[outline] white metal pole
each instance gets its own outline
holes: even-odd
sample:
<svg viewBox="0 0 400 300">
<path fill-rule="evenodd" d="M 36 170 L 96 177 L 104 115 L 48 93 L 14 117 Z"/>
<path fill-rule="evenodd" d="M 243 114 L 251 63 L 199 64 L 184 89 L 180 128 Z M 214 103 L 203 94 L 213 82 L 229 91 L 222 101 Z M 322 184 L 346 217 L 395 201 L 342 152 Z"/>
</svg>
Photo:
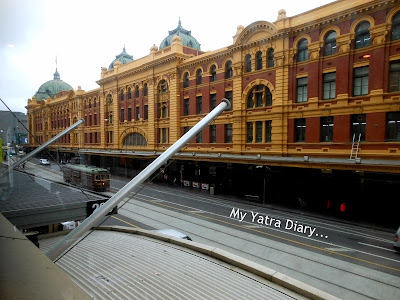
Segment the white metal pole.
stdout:
<svg viewBox="0 0 400 300">
<path fill-rule="evenodd" d="M 133 190 L 147 179 L 156 171 L 171 157 L 178 151 L 198 133 L 221 113 L 225 110 L 231 108 L 231 103 L 225 97 L 217 107 L 216 107 L 199 122 L 171 146 L 148 166 L 115 194 L 103 205 L 97 209 L 77 227 L 68 234 L 51 249 L 45 254 L 53 261 L 75 242 L 85 233 L 93 227 L 98 225 L 100 219 L 108 213 Z"/>
</svg>

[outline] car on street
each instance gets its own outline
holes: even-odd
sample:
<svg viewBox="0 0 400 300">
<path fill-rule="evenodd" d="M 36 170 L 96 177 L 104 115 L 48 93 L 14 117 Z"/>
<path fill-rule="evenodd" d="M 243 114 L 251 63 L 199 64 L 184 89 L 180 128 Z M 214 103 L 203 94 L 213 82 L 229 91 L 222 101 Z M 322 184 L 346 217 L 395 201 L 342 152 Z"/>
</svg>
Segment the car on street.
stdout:
<svg viewBox="0 0 400 300">
<path fill-rule="evenodd" d="M 41 159 L 39 160 L 40 164 L 41 165 L 50 165 L 50 163 L 48 159 Z"/>
<path fill-rule="evenodd" d="M 400 252 L 400 225 L 395 235 L 394 242 L 394 249 Z"/>
<path fill-rule="evenodd" d="M 161 229 L 159 230 L 153 230 L 151 231 L 167 235 L 174 237 L 185 239 L 191 241 L 193 240 L 187 235 L 174 229 Z"/>
</svg>

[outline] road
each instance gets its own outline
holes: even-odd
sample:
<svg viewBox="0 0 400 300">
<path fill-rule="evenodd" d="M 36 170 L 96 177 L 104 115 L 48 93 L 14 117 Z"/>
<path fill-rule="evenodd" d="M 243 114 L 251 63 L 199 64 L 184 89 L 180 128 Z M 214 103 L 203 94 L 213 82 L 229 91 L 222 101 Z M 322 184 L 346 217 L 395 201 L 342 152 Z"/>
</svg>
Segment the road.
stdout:
<svg viewBox="0 0 400 300">
<path fill-rule="evenodd" d="M 121 224 L 149 229 L 175 228 L 187 234 L 195 241 L 223 249 L 276 270 L 344 299 L 400 299 L 400 255 L 392 249 L 394 233 L 388 230 L 375 228 L 367 224 L 360 225 L 310 214 L 265 206 L 259 206 L 227 197 L 209 195 L 201 191 L 159 184 L 148 184 L 119 208 L 119 215 L 111 217 L 110 223 L 117 222 Z M 127 179 L 114 179 L 111 185 L 115 192 L 126 183 Z"/>
<path fill-rule="evenodd" d="M 268 206 L 260 206 L 229 197 L 211 195 L 205 191 L 160 184 L 146 184 L 133 196 L 121 202 L 118 215 L 113 215 L 104 223 L 132 226 L 148 229 L 174 228 L 187 234 L 195 241 L 222 249 L 263 265 L 343 299 L 400 299 L 400 255 L 392 249 L 394 232 L 383 229 L 375 228 L 369 224 L 355 224 L 302 212 Z M 127 183 L 128 179 L 113 176 L 110 196 Z M 58 171 L 51 166 L 51 178 L 56 179 Z M 49 170 L 48 166 L 37 167 Z"/>
</svg>

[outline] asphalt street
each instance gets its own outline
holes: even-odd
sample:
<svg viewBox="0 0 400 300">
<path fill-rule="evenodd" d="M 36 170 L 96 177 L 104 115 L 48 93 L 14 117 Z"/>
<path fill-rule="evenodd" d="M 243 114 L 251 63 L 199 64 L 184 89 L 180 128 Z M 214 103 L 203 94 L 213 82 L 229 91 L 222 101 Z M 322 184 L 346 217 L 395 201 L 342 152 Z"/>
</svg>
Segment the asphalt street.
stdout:
<svg viewBox="0 0 400 300">
<path fill-rule="evenodd" d="M 211 195 L 206 191 L 161 184 L 147 184 L 120 205 L 119 214 L 111 216 L 105 223 L 152 229 L 175 228 L 189 235 L 193 240 L 229 251 L 281 272 L 344 299 L 393 299 L 400 298 L 400 255 L 393 250 L 393 242 L 394 232 L 385 228 L 377 228 L 372 224 L 357 224 L 300 211 L 257 205 L 226 196 Z M 114 177 L 111 184 L 113 193 L 125 185 L 128 179 Z"/>
</svg>

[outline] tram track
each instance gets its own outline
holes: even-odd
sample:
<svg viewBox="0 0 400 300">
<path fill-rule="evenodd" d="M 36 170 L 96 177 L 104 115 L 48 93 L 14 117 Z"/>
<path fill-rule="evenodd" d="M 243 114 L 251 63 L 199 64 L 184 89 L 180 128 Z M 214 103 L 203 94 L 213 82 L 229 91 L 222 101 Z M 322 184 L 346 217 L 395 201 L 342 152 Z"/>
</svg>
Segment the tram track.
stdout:
<svg viewBox="0 0 400 300">
<path fill-rule="evenodd" d="M 330 286 L 334 290 L 337 288 L 344 289 L 350 293 L 354 293 L 366 297 L 370 296 L 349 287 L 345 287 L 339 283 L 332 282 L 332 279 L 326 279 L 322 278 L 316 274 L 306 273 L 291 265 L 285 264 L 267 257 L 258 255 L 254 253 L 250 253 L 237 248 L 234 248 L 227 244 L 221 243 L 212 239 L 202 236 L 202 243 L 211 245 L 223 249 L 240 256 L 248 258 L 251 256 L 251 260 L 269 267 L 272 265 L 278 266 L 278 269 L 290 270 L 293 273 L 297 273 L 296 278 L 304 282 L 306 276 L 308 281 L 313 282 L 317 281 L 321 284 Z M 328 264 L 312 258 L 313 256 L 296 254 L 292 252 L 286 251 L 280 247 L 276 247 L 269 245 L 270 250 L 277 252 L 282 256 L 288 255 L 295 256 L 297 260 L 306 260 L 308 264 L 318 264 L 321 268 L 325 267 L 331 269 L 331 272 L 345 272 L 347 276 L 351 275 L 359 278 L 356 280 L 373 280 L 383 285 L 397 289 L 399 286 L 387 283 L 379 278 L 371 278 L 371 276 L 361 275 L 348 269 L 342 268 Z M 143 219 L 147 219 L 156 224 L 167 227 L 171 227 L 171 223 L 163 221 L 156 217 L 160 214 L 159 209 L 152 209 L 147 206 L 152 205 L 157 205 L 160 203 L 154 202 L 144 205 L 137 202 L 143 201 L 135 199 L 135 204 L 129 203 L 120 209 L 120 214 L 130 218 L 134 215 L 138 216 Z M 213 232 L 213 236 L 224 235 L 229 235 L 229 239 L 238 239 L 237 235 L 228 233 L 224 230 L 215 229 L 215 226 L 208 226 L 197 220 L 188 220 L 188 218 L 179 218 L 181 223 L 183 224 L 181 230 L 183 230 L 189 235 L 198 236 L 197 232 L 191 231 L 188 229 L 194 226 L 201 226 L 203 230 Z M 246 237 L 241 235 L 242 242 L 253 247 L 266 247 L 265 243 L 257 242 L 254 238 Z M 172 212 L 169 213 L 163 209 L 162 214 L 175 219 L 177 218 L 176 214 Z M 148 211 L 145 213 L 141 213 L 136 210 L 139 207 Z M 152 201 L 150 198 L 144 201 Z M 283 270 L 279 272 L 285 273 Z M 198 217 L 202 217 L 200 214 Z"/>
</svg>

